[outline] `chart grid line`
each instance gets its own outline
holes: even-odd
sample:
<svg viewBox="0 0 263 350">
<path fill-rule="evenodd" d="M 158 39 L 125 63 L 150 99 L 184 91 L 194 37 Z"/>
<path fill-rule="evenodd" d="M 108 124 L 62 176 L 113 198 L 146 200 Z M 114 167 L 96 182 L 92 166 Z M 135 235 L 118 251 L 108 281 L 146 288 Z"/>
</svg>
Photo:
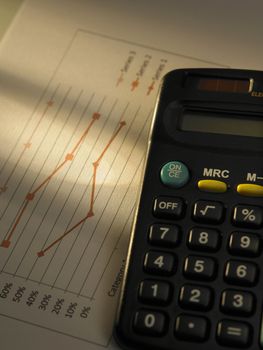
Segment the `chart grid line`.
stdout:
<svg viewBox="0 0 263 350">
<path fill-rule="evenodd" d="M 38 146 L 33 157 L 30 162 L 27 169 L 26 170 L 18 183 L 11 197 L 7 203 L 7 205 L 4 211 L 1 215 L 0 220 L 2 219 L 13 200 L 13 199 L 16 194 L 18 189 L 20 188 L 21 184 L 25 177 L 28 171 L 28 170 L 32 164 L 35 157 L 43 143 L 50 129 L 56 120 L 59 113 L 63 106 L 65 101 L 66 101 L 67 97 L 70 92 L 72 88 L 71 86 L 68 90 L 59 106 L 59 107 L 54 117 L 50 123 L 44 135 L 44 136 Z"/>
<path fill-rule="evenodd" d="M 48 89 L 48 87 L 47 85 L 34 107 L 33 111 L 22 129 L 22 130 L 17 138 L 15 143 L 9 154 L 0 170 L 0 177 L 10 159 L 13 155 L 15 151 L 16 148 L 20 142 L 22 138 L 24 133 L 27 128 L 41 103 L 42 99 L 43 100 L 46 93 Z M 56 94 L 54 92 L 50 100 L 53 100 L 55 95 Z M 60 85 L 58 83 L 56 90 L 54 91 L 58 90 Z M 2 193 L 1 191 L 0 194 Z"/>
<path fill-rule="evenodd" d="M 141 171 L 141 165 L 144 157 L 143 156 L 133 176 L 132 180 L 129 184 L 118 207 L 118 209 L 115 214 L 107 231 L 105 235 L 103 242 L 100 246 L 99 250 L 96 255 L 92 264 L 86 275 L 85 279 L 79 291 L 79 294 L 81 294 L 84 286 L 94 265 L 96 260 L 105 240 L 107 237 L 110 231 L 115 219 L 117 216 L 119 212 L 122 207 L 123 202 L 133 182 L 135 177 L 139 170 Z M 95 230 L 94 228 L 93 235 L 96 231 L 96 229 L 99 223 L 99 222 L 103 216 L 104 211 L 110 200 L 112 195 L 116 189 L 118 185 L 119 179 L 120 181 L 121 176 L 124 172 L 126 167 L 129 162 L 130 157 L 133 153 L 131 152 L 123 169 L 112 191 L 112 193 L 107 203 L 107 205 L 105 205 L 104 209 L 97 224 Z M 150 112 L 140 133 L 137 139 L 136 144 L 139 139 L 140 139 L 141 134 L 144 130 L 149 120 L 149 118 L 151 114 L 151 112 Z M 136 147 L 135 143 L 134 149 Z"/>
<path fill-rule="evenodd" d="M 39 171 L 38 175 L 35 179 L 28 192 L 25 198 L 26 203 L 25 203 L 21 212 L 23 215 L 25 211 L 31 200 L 32 202 L 37 191 L 41 189 L 42 187 L 47 185 L 47 181 L 45 181 L 43 186 L 39 186 L 36 190 L 32 191 L 37 180 L 47 162 L 49 157 L 52 152 L 52 149 L 47 155 L 43 164 Z M 83 91 L 81 91 L 78 97 L 64 122 L 64 123 L 54 143 L 52 148 L 55 146 L 60 136 L 72 114 L 78 102 Z M 19 215 L 18 218 L 15 223 L 11 229 L 10 233 L 7 238 L 3 241 L 1 246 L 7 248 L 8 248 L 11 242 L 11 238 L 22 217 L 22 215 Z M 42 195 L 41 195 L 34 208 L 36 208 L 39 202 L 42 197 Z M 60 162 L 62 158 L 56 163 L 56 169 Z M 30 219 L 33 214 L 32 214 L 31 214 L 28 220 L 30 220 Z"/>
<path fill-rule="evenodd" d="M 83 163 L 83 165 L 76 180 L 76 181 L 68 195 L 59 213 L 58 214 L 57 218 L 52 227 L 48 235 L 47 236 L 45 241 L 41 248 L 42 250 L 47 243 L 47 242 L 56 225 L 58 220 L 72 193 L 78 182 L 78 180 L 86 165 L 87 161 Z M 50 265 L 56 253 L 58 246 L 57 246 L 46 268 L 43 273 L 42 277 L 41 277 L 40 281 L 41 283 L 43 279 L 45 274 L 49 268 Z M 37 256 L 27 276 L 28 279 L 29 277 L 33 271 L 38 260 Z M 103 97 L 103 98 L 100 104 L 97 109 L 97 111 L 100 111 L 106 97 Z M 102 128 L 93 145 L 92 144 L 92 149 L 93 149 L 97 142 L 101 133 L 103 128 Z M 76 208 L 72 216 L 73 217 L 77 211 L 78 207 Z M 108 120 L 110 115 L 108 115 L 108 116 L 104 123 Z M 90 152 L 87 159 L 89 159 L 91 153 Z M 66 230 L 67 228 L 68 230 L 69 224 L 68 223 Z M 114 107 L 117 102 L 116 100 L 114 105 Z"/>
<path fill-rule="evenodd" d="M 108 200 L 106 204 L 105 204 L 99 219 L 98 220 L 94 229 L 86 245 L 85 249 L 81 255 L 73 273 L 72 274 L 71 278 L 69 281 L 68 285 L 66 286 L 66 290 L 68 290 L 70 284 L 76 271 L 80 264 L 80 263 L 84 256 L 95 233 L 98 226 L 102 218 L 106 208 L 114 192 L 114 190 L 112 190 L 111 195 Z M 119 176 L 115 185 L 115 189 L 116 187 L 116 185 L 120 179 L 127 166 L 132 155 L 134 150 L 135 150 L 137 143 L 141 136 L 147 124 L 148 119 L 151 114 L 150 112 L 147 119 L 146 117 L 146 119 L 142 128 L 136 139 L 136 142 L 135 142 L 133 147 L 128 156 L 123 167 L 123 169 Z M 82 284 L 80 291 L 79 289 L 79 294 L 81 294 L 81 291 L 83 287 L 83 285 Z"/>
<path fill-rule="evenodd" d="M 61 183 L 57 189 L 48 207 L 43 216 L 43 217 L 35 231 L 35 232 L 26 250 L 17 267 L 14 273 L 15 274 L 16 274 L 25 257 L 29 250 L 40 228 L 44 221 L 48 211 L 49 211 L 53 203 L 54 199 L 59 191 L 64 181 L 64 180 L 68 173 L 71 167 L 71 165 L 70 165 L 62 179 Z M 77 131 L 77 130 L 87 111 L 94 97 L 94 94 L 92 94 L 78 121 L 72 134 L 63 151 L 64 154 L 67 148 L 68 148 L 70 143 L 71 143 L 74 136 Z M 62 158 L 61 156 L 60 161 Z"/>
</svg>

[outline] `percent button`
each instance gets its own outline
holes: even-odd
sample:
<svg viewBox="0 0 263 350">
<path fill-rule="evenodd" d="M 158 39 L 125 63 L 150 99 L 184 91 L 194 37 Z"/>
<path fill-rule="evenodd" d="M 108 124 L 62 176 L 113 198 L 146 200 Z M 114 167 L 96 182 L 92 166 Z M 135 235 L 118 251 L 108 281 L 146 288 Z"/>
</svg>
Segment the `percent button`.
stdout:
<svg viewBox="0 0 263 350">
<path fill-rule="evenodd" d="M 246 227 L 260 228 L 262 226 L 263 222 L 263 209 L 259 207 L 246 205 L 239 205 L 234 207 L 233 220 L 233 224 L 237 226 Z"/>
</svg>

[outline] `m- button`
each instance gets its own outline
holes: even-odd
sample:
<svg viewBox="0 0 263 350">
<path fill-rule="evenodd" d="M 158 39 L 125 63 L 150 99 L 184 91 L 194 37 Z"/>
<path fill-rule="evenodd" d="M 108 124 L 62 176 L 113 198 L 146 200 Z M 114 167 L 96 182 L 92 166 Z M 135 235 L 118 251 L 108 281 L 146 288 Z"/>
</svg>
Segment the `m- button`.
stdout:
<svg viewBox="0 0 263 350">
<path fill-rule="evenodd" d="M 154 204 L 153 210 L 154 216 L 161 218 L 176 219 L 178 219 L 182 217 L 184 209 L 184 203 L 182 199 L 177 197 L 159 197 L 155 199 Z"/>
</svg>

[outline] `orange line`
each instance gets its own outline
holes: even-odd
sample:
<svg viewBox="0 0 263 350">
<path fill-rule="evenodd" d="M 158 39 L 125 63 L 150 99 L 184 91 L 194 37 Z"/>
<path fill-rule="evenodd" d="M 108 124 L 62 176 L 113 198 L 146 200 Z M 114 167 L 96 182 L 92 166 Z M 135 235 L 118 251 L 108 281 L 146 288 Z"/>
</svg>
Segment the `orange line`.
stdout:
<svg viewBox="0 0 263 350">
<path fill-rule="evenodd" d="M 80 221 L 67 231 L 57 239 L 44 249 L 43 250 L 38 252 L 37 255 L 40 257 L 44 255 L 46 251 L 47 252 L 50 249 L 55 245 L 58 243 L 66 236 L 76 228 L 81 225 L 84 221 L 88 219 L 88 216 L 86 216 Z"/>
<path fill-rule="evenodd" d="M 106 146 L 99 157 L 96 161 L 95 163 L 99 163 L 112 143 L 117 136 L 120 131 L 126 124 L 126 122 L 124 121 L 122 122 L 120 122 L 120 124 L 118 128 L 111 138 Z"/>
<path fill-rule="evenodd" d="M 68 161 L 73 159 L 74 158 L 74 154 L 87 135 L 90 129 L 94 123 L 99 117 L 98 118 L 99 114 L 98 113 L 94 113 L 91 121 L 89 125 L 84 132 L 76 144 L 66 158 L 47 178 L 32 192 L 31 192 L 33 195 L 41 189 L 47 182 L 51 180 L 54 175 L 65 165 Z"/>
<path fill-rule="evenodd" d="M 66 159 L 49 175 L 34 191 L 31 192 L 32 196 L 33 195 L 37 193 L 47 182 L 51 180 L 54 175 L 66 164 L 68 160 Z"/>
<path fill-rule="evenodd" d="M 96 184 L 96 179 L 97 169 L 99 164 L 96 162 L 94 163 L 93 164 L 93 173 L 92 184 L 92 188 L 90 200 L 90 207 L 88 213 L 88 215 L 92 215 L 93 213 L 94 200 Z"/>
<path fill-rule="evenodd" d="M 2 242 L 2 246 L 8 242 L 10 243 L 10 241 L 13 235 L 15 230 L 21 219 L 29 203 L 30 202 L 26 200 L 24 206 L 23 206 L 19 215 L 17 214 L 18 216 L 9 234 L 6 239 Z"/>
<path fill-rule="evenodd" d="M 96 120 L 99 119 L 100 115 L 99 113 L 94 113 L 92 119 L 90 123 L 84 132 L 79 140 L 74 147 L 70 153 L 75 153 L 75 152 L 79 146 L 81 144 L 88 133 L 90 129 Z"/>
<path fill-rule="evenodd" d="M 93 163 L 93 164 L 92 187 L 90 199 L 90 205 L 89 210 L 86 216 L 80 221 L 72 227 L 57 239 L 44 249 L 40 251 L 37 253 L 38 257 L 42 257 L 51 248 L 62 240 L 70 233 L 76 228 L 89 218 L 93 216 L 94 216 L 93 209 L 94 204 L 95 200 L 96 178 L 97 170 L 99 163 L 114 140 L 117 136 L 121 129 L 126 125 L 126 121 L 122 121 L 116 131 L 111 138 L 97 160 Z"/>
<path fill-rule="evenodd" d="M 8 237 L 8 238 L 3 241 L 1 246 L 4 247 L 8 248 L 10 244 L 10 240 L 16 228 L 20 221 L 22 216 L 26 209 L 26 208 L 30 201 L 34 200 L 35 195 L 44 185 L 50 181 L 59 170 L 63 168 L 63 167 L 68 161 L 73 160 L 74 156 L 74 154 L 79 146 L 81 144 L 88 133 L 91 127 L 96 120 L 99 119 L 100 115 L 98 112 L 94 112 L 96 113 L 93 113 L 92 120 L 74 147 L 72 151 L 72 152 L 67 154 L 64 161 L 59 165 L 57 167 L 40 185 L 31 192 L 27 194 L 26 198 L 25 199 L 26 202 L 11 231 Z"/>
</svg>

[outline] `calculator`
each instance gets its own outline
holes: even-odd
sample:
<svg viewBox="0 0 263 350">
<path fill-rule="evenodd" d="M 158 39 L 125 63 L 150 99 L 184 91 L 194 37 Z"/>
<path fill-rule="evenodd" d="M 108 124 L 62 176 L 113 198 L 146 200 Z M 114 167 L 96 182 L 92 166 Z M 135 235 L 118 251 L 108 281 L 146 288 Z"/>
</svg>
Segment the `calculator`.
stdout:
<svg viewBox="0 0 263 350">
<path fill-rule="evenodd" d="M 248 349 L 253 350 L 263 349 L 263 253 L 262 249 L 263 229 L 263 73 L 258 71 L 223 69 L 179 69 L 169 73 L 163 78 L 155 109 L 140 194 L 135 214 L 115 329 L 115 338 L 122 349 L 141 349 L 192 350 L 198 346 L 200 350 Z"/>
</svg>

